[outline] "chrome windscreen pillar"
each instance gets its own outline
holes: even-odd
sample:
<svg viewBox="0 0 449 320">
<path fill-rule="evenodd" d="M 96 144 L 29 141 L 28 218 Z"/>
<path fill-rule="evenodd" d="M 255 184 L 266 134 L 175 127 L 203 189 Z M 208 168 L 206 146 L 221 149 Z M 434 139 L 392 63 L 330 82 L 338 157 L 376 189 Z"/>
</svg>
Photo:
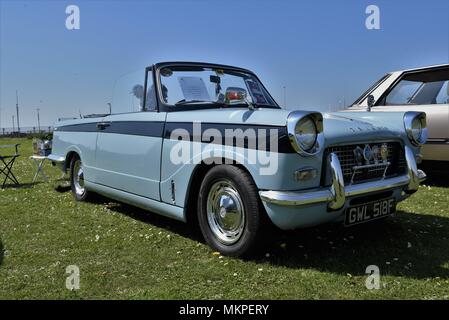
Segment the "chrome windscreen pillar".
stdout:
<svg viewBox="0 0 449 320">
<path fill-rule="evenodd" d="M 334 200 L 329 203 L 328 207 L 333 210 L 337 210 L 342 208 L 344 204 L 346 199 L 345 192 L 344 180 L 340 162 L 337 155 L 335 153 L 331 153 L 328 158 L 331 173 L 332 181 L 331 192 Z"/>
<path fill-rule="evenodd" d="M 410 147 L 406 146 L 405 147 L 405 154 L 407 166 L 407 173 L 409 178 L 409 182 L 407 187 L 407 191 L 410 192 L 414 192 L 418 190 L 420 182 L 424 181 L 426 179 L 426 175 L 423 171 L 418 169 L 414 153 L 413 152 Z"/>
</svg>

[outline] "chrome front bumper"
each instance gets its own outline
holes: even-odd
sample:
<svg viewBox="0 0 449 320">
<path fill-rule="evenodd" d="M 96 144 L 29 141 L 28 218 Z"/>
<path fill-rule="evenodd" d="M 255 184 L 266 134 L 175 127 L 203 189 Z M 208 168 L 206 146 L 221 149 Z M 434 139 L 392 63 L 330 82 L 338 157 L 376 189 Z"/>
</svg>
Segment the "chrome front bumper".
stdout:
<svg viewBox="0 0 449 320">
<path fill-rule="evenodd" d="M 360 196 L 381 191 L 389 190 L 402 187 L 404 192 L 412 193 L 418 190 L 419 184 L 426 179 L 426 174 L 421 170 L 417 169 L 415 157 L 411 149 L 405 146 L 405 154 L 407 166 L 407 174 L 402 176 L 387 178 L 381 180 L 345 186 L 342 171 L 338 157 L 335 153 L 330 154 L 329 162 L 332 178 L 332 183 L 331 187 L 311 190 L 297 191 L 259 191 L 261 199 L 265 202 L 281 205 L 292 206 L 299 206 L 323 203 L 328 203 L 329 210 L 337 210 L 343 207 L 348 197 Z"/>
<path fill-rule="evenodd" d="M 48 158 L 53 164 L 54 165 L 58 166 L 61 170 L 65 172 L 66 168 L 65 157 L 61 157 L 53 154 L 50 154 L 48 157 Z"/>
</svg>

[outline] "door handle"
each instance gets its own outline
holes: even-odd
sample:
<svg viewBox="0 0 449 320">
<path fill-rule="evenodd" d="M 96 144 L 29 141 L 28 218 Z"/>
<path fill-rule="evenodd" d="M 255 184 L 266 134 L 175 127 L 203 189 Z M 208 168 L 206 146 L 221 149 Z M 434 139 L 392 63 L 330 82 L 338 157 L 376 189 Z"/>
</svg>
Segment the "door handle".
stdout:
<svg viewBox="0 0 449 320">
<path fill-rule="evenodd" d="M 96 124 L 97 129 L 100 130 L 105 130 L 107 126 L 108 127 L 112 124 L 109 122 L 100 122 Z"/>
</svg>

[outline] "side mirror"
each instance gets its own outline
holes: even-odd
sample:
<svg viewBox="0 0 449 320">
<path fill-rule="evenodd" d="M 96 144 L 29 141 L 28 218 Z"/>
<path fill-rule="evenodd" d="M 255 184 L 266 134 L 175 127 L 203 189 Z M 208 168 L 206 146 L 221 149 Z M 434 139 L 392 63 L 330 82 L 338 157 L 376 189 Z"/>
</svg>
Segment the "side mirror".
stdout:
<svg viewBox="0 0 449 320">
<path fill-rule="evenodd" d="M 367 99 L 367 102 L 368 106 L 367 111 L 370 112 L 372 107 L 373 107 L 375 103 L 375 99 L 373 95 L 369 95 Z"/>
<path fill-rule="evenodd" d="M 234 101 L 245 101 L 247 97 L 247 93 L 245 89 L 237 87 L 228 87 L 226 90 L 225 98 L 227 103 Z"/>
</svg>

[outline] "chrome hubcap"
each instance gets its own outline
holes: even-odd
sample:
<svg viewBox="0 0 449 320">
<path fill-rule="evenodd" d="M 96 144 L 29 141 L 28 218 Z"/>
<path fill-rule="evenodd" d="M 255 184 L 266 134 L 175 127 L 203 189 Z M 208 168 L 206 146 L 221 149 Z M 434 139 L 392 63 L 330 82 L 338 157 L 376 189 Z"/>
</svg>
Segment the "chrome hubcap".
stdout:
<svg viewBox="0 0 449 320">
<path fill-rule="evenodd" d="M 77 160 L 74 165 L 73 175 L 75 191 L 77 195 L 81 196 L 85 193 L 84 180 L 84 175 L 81 161 Z"/>
<path fill-rule="evenodd" d="M 230 181 L 223 179 L 213 184 L 209 192 L 207 200 L 207 216 L 209 225 L 211 230 L 218 240 L 223 244 L 230 245 L 238 241 L 242 234 L 245 224 L 245 218 L 243 202 L 239 194 L 236 189 Z"/>
</svg>

